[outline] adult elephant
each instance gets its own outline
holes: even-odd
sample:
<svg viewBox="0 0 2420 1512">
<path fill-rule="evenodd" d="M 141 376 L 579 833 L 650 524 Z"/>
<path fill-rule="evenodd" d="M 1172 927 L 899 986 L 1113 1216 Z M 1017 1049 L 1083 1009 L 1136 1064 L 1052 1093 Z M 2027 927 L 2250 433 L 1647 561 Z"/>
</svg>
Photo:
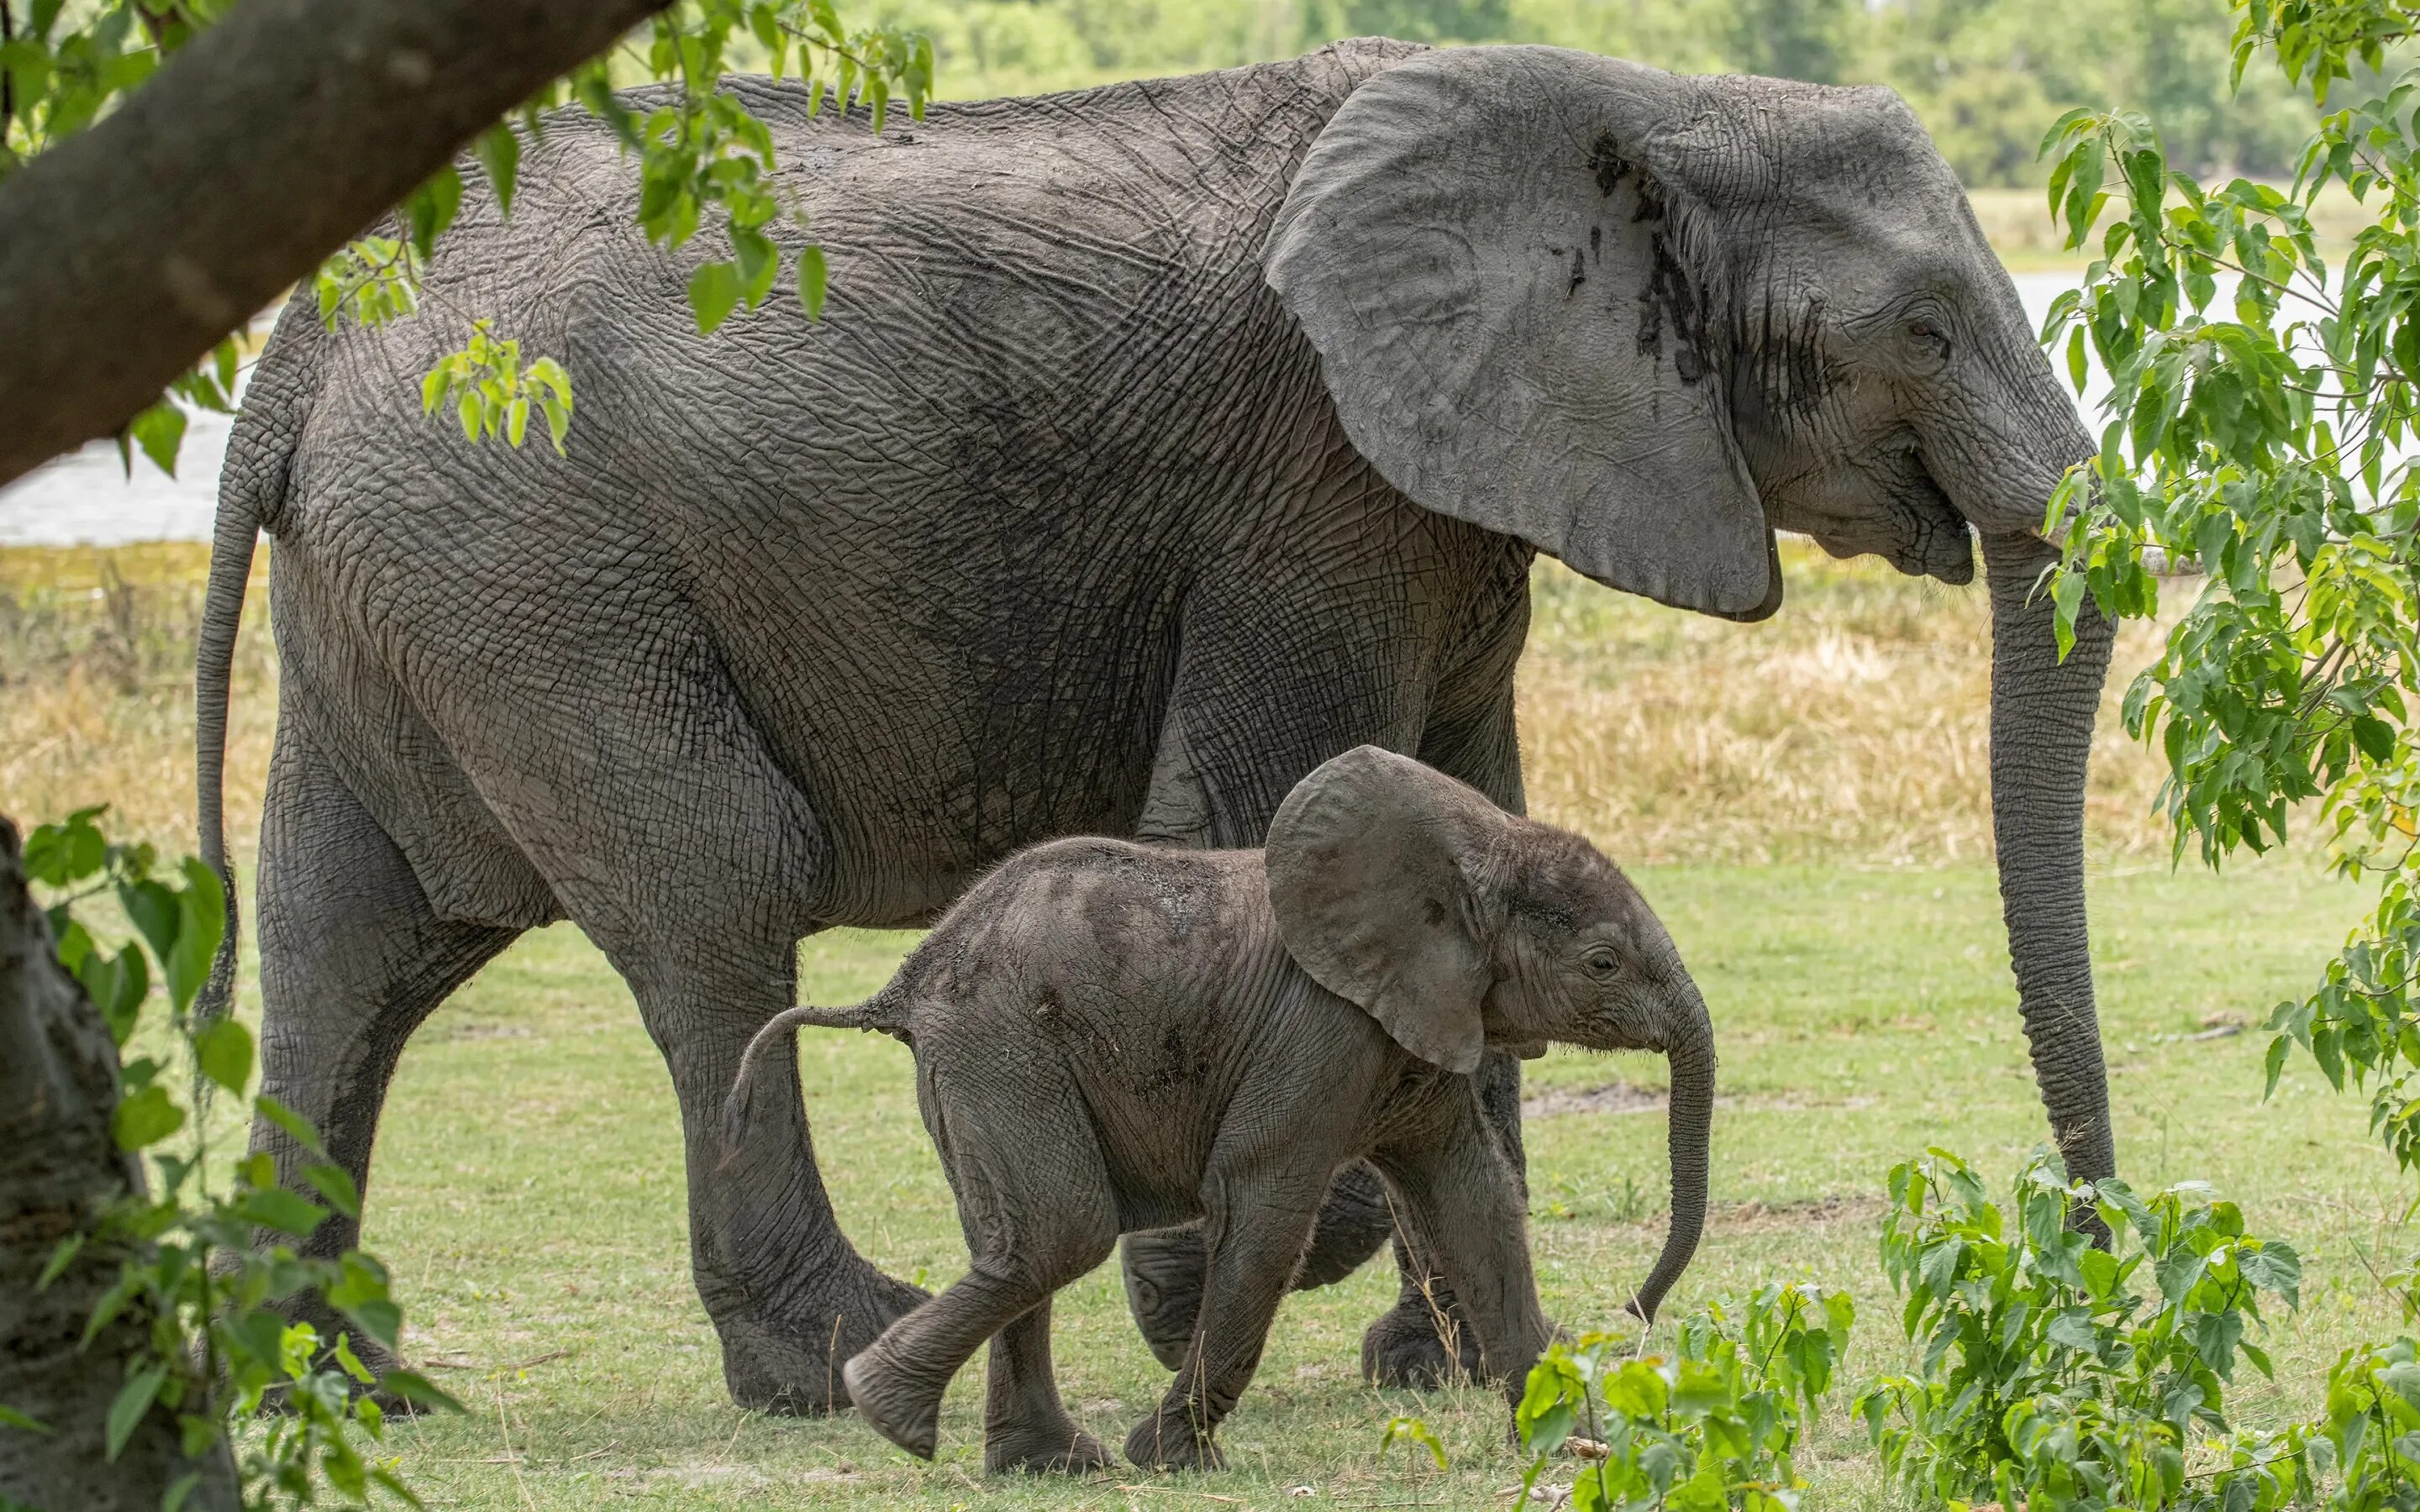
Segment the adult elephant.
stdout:
<svg viewBox="0 0 2420 1512">
<path fill-rule="evenodd" d="M 390 1072 L 414 1026 L 520 931 L 567 917 L 611 957 L 669 1063 L 686 1126 L 693 1269 L 739 1402 L 803 1410 L 837 1405 L 837 1366 L 911 1298 L 859 1257 L 833 1222 L 796 1094 L 726 1161 L 711 1116 L 754 1028 L 794 998 L 795 942 L 827 925 L 912 926 L 1016 846 L 1087 831 L 1202 846 L 1252 845 L 1295 779 L 1357 743 L 1411 753 L 1517 810 L 1522 796 L 1511 690 L 1540 549 L 1610 587 L 1738 620 L 1780 605 L 1775 527 L 1964 583 L 1979 533 L 1994 608 L 1993 806 L 2011 953 L 2044 1102 L 2078 1176 L 2113 1167 L 2084 925 L 2080 798 L 2109 633 L 2088 613 L 2064 663 L 2030 589 L 2050 555 L 2031 532 L 2062 470 L 2091 452 L 1950 172 L 1892 93 L 1665 72 L 1543 47 L 1426 51 L 1362 39 L 1284 63 L 1039 99 L 947 106 L 878 138 L 779 83 L 732 82 L 781 143 L 782 177 L 830 255 L 833 295 L 820 325 L 779 301 L 700 341 L 682 295 L 695 251 L 666 256 L 632 229 L 633 166 L 603 127 L 566 115 L 531 144 L 513 218 L 473 215 L 450 234 L 432 292 L 568 363 L 580 389 L 569 455 L 473 445 L 419 411 L 416 379 L 461 332 L 437 319 L 328 334 L 298 299 L 262 358 L 227 462 L 200 661 L 203 843 L 215 862 L 226 666 L 256 528 L 275 536 L 272 611 L 284 674 L 257 879 L 266 1090 L 311 1118 L 361 1183 Z M 1181 1348 L 1192 1248 L 1179 1235 L 1128 1256 L 1146 1334 Z M 1364 1342 L 1374 1374 L 1414 1378 L 1439 1365 L 1436 1330 L 1410 1290 Z M 1343 1181 L 1303 1278 L 1331 1279 L 1380 1242 L 1368 1184 Z M 1473 1083 L 1518 1162 L 1518 1066 L 1498 1057 Z M 333 1218 L 310 1246 L 333 1251 L 355 1233 Z M 258 1128 L 255 1147 L 296 1160 L 279 1129 Z"/>
</svg>

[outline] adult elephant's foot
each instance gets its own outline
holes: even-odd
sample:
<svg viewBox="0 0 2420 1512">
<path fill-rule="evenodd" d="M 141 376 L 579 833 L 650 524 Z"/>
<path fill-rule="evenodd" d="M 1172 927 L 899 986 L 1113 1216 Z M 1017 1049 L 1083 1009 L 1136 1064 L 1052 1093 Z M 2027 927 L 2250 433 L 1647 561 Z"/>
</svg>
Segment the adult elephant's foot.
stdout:
<svg viewBox="0 0 2420 1512">
<path fill-rule="evenodd" d="M 1053 1422 L 1032 1422 L 988 1428 L 985 1439 L 985 1465 L 987 1473 L 1080 1474 L 1109 1467 L 1113 1462 L 1104 1446 L 1063 1413 Z"/>
<path fill-rule="evenodd" d="M 1373 1385 L 1426 1389 L 1479 1379 L 1481 1363 L 1476 1336 L 1448 1310 L 1441 1313 L 1424 1298 L 1408 1297 L 1367 1328 L 1362 1340 L 1362 1368 L 1365 1379 Z M 1455 1348 L 1448 1350 L 1447 1337 L 1452 1338 Z"/>
<path fill-rule="evenodd" d="M 783 1415 L 823 1415 L 845 1411 L 853 1402 L 843 1365 L 875 1342 L 891 1323 L 929 1298 L 927 1292 L 866 1267 L 845 1287 L 827 1288 L 812 1303 L 790 1307 L 787 1317 L 770 1319 L 751 1311 L 716 1321 L 722 1347 L 726 1385 L 734 1402 L 742 1408 Z"/>
<path fill-rule="evenodd" d="M 1207 1431 L 1200 1431 L 1186 1418 L 1160 1412 L 1141 1420 L 1129 1433 L 1125 1447 L 1125 1458 L 1135 1466 L 1145 1471 L 1223 1470 L 1226 1463 Z"/>
<path fill-rule="evenodd" d="M 935 1453 L 941 1389 L 876 1347 L 856 1354 L 841 1368 L 845 1386 L 860 1413 L 885 1438 L 915 1456 L 930 1460 Z"/>
<path fill-rule="evenodd" d="M 1126 1299 L 1139 1330 L 1161 1366 L 1173 1371 L 1182 1365 L 1189 1348 L 1202 1300 L 1206 1255 L 1199 1227 L 1127 1234 L 1121 1244 Z"/>
</svg>

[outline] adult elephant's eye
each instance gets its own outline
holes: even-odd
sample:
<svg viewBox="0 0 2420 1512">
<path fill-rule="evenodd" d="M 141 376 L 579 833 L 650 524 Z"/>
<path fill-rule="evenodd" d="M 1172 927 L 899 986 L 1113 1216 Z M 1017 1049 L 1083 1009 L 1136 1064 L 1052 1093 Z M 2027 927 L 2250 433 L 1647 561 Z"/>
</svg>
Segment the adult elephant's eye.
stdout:
<svg viewBox="0 0 2420 1512">
<path fill-rule="evenodd" d="M 1620 960 L 1612 950 L 1599 949 L 1589 953 L 1584 959 L 1584 966 L 1591 975 L 1600 979 L 1609 979 L 1620 971 Z"/>
<path fill-rule="evenodd" d="M 1929 318 L 1916 317 L 1908 321 L 1905 328 L 1907 335 L 1914 341 L 1931 349 L 1936 355 L 1946 355 L 1948 347 L 1947 338 L 1937 324 Z"/>
</svg>

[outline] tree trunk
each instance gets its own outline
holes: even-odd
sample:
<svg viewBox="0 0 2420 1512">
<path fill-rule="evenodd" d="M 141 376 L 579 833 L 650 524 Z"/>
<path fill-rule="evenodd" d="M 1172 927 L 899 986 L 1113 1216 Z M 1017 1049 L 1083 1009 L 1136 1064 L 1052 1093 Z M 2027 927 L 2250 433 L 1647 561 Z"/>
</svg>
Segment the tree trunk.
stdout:
<svg viewBox="0 0 2420 1512">
<path fill-rule="evenodd" d="M 58 964 L 47 922 L 28 894 L 14 825 L 0 817 L 0 1403 L 47 1425 L 47 1434 L 0 1424 L 0 1500 L 49 1512 L 158 1512 L 164 1491 L 190 1473 L 201 1477 L 182 1504 L 195 1512 L 232 1512 L 240 1504 L 236 1473 L 224 1446 L 196 1461 L 184 1458 L 175 1416 L 155 1404 L 112 1463 L 103 1457 L 106 1415 L 126 1376 L 125 1363 L 147 1344 L 148 1319 L 130 1311 L 80 1350 L 78 1344 L 95 1304 L 118 1274 L 116 1261 L 85 1252 L 39 1293 L 35 1283 L 61 1239 L 88 1228 L 96 1215 L 140 1182 L 139 1166 L 116 1149 L 111 1131 L 117 1059 L 107 1026 L 83 990 Z"/>
<path fill-rule="evenodd" d="M 0 185 L 0 485 L 85 440 L 115 432 L 220 340 L 391 208 L 504 113 L 664 6 L 668 0 L 246 0 L 181 51 L 107 118 L 38 157 Z"/>
</svg>

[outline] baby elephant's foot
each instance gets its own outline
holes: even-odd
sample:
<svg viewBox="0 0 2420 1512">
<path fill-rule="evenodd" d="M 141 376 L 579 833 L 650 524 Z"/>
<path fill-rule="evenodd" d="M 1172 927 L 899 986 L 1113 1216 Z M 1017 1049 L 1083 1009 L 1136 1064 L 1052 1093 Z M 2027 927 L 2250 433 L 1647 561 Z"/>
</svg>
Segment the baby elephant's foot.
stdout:
<svg viewBox="0 0 2420 1512">
<path fill-rule="evenodd" d="M 1063 1417 L 1058 1425 L 1007 1427 L 986 1432 L 984 1463 L 988 1473 L 1081 1474 L 1110 1467 L 1112 1460 L 1100 1442 Z"/>
<path fill-rule="evenodd" d="M 923 1458 L 932 1459 L 936 1449 L 940 1395 L 886 1355 L 880 1341 L 848 1359 L 841 1374 L 852 1403 L 875 1428 L 895 1444 Z"/>
<path fill-rule="evenodd" d="M 1223 1471 L 1225 1462 L 1207 1430 L 1197 1430 L 1191 1422 L 1156 1413 L 1138 1424 L 1126 1439 L 1125 1456 L 1132 1464 L 1147 1471 L 1182 1470 Z"/>
</svg>

